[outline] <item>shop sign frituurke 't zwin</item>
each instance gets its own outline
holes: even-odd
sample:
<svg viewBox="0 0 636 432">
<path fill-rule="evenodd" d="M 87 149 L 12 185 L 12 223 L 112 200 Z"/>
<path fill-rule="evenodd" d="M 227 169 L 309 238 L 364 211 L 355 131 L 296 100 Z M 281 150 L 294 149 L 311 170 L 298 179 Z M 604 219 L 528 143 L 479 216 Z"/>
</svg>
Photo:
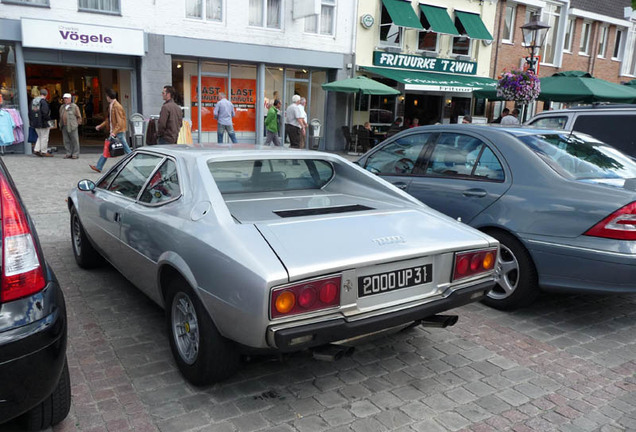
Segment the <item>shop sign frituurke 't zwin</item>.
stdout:
<svg viewBox="0 0 636 432">
<path fill-rule="evenodd" d="M 374 66 L 379 66 L 411 70 L 437 72 L 466 75 L 476 75 L 477 63 L 460 60 L 429 57 L 374 51 L 373 62 Z"/>
</svg>

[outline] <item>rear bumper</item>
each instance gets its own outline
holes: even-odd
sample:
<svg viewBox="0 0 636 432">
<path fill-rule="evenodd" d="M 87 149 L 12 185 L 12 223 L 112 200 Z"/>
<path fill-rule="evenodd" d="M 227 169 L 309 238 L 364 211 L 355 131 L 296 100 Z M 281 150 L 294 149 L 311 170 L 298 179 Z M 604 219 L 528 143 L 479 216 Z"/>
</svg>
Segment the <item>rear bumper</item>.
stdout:
<svg viewBox="0 0 636 432">
<path fill-rule="evenodd" d="M 473 286 L 455 291 L 446 298 L 398 311 L 355 321 L 348 321 L 344 318 L 290 328 L 275 330 L 269 329 L 274 333 L 273 337 L 278 351 L 283 352 L 290 352 L 364 335 L 426 318 L 433 315 L 470 303 L 481 300 L 494 286 L 494 281 L 487 281 Z"/>
<path fill-rule="evenodd" d="M 7 421 L 19 416 L 39 404 L 52 393 L 58 382 L 65 363 L 67 339 L 67 322 L 64 298 L 61 290 L 56 280 L 52 280 L 41 293 L 0 306 L 0 423 Z"/>
</svg>

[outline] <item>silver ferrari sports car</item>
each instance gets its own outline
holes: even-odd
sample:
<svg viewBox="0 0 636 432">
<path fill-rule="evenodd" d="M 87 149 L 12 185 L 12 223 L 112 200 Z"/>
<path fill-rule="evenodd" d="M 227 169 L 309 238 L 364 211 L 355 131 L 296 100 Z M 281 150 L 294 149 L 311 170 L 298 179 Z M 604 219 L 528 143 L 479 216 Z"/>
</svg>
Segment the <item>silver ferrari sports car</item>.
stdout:
<svg viewBox="0 0 636 432">
<path fill-rule="evenodd" d="M 165 309 L 170 345 L 178 367 L 188 381 L 200 386 L 224 379 L 238 370 L 241 354 L 284 352 L 340 346 L 353 338 L 406 325 L 452 323 L 456 318 L 436 314 L 483 298 L 494 285 L 499 243 L 494 238 L 434 211 L 391 184 L 336 155 L 304 150 L 262 149 L 252 146 L 172 146 L 140 148 L 118 163 L 97 181 L 81 180 L 68 196 L 73 251 L 79 267 L 90 268 L 105 258 L 133 284 Z"/>
</svg>

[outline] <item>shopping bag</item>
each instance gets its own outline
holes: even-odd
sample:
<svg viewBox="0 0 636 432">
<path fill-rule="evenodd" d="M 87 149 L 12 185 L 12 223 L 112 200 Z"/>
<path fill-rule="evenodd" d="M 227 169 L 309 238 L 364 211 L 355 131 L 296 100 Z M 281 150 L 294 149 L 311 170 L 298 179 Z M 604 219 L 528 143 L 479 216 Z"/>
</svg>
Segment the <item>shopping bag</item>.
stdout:
<svg viewBox="0 0 636 432">
<path fill-rule="evenodd" d="M 108 142 L 109 140 L 109 151 L 110 157 L 114 157 L 121 156 L 125 153 L 124 149 L 123 144 L 118 138 L 114 137 L 109 137 Z"/>
<path fill-rule="evenodd" d="M 31 127 L 29 127 L 28 136 L 28 142 L 31 143 L 36 143 L 38 138 L 37 132 L 36 132 L 35 128 Z"/>
</svg>

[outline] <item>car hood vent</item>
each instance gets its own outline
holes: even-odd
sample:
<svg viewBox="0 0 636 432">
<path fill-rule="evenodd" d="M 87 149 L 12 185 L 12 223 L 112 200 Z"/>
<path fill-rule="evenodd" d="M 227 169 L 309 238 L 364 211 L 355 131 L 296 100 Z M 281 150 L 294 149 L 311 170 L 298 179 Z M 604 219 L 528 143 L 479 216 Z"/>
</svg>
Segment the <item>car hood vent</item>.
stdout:
<svg viewBox="0 0 636 432">
<path fill-rule="evenodd" d="M 364 205 L 355 204 L 357 205 L 350 205 L 330 207 L 324 207 L 303 209 L 274 211 L 274 213 L 283 218 L 293 217 L 308 216 L 343 213 L 359 211 L 372 210 L 375 209 Z"/>
</svg>

